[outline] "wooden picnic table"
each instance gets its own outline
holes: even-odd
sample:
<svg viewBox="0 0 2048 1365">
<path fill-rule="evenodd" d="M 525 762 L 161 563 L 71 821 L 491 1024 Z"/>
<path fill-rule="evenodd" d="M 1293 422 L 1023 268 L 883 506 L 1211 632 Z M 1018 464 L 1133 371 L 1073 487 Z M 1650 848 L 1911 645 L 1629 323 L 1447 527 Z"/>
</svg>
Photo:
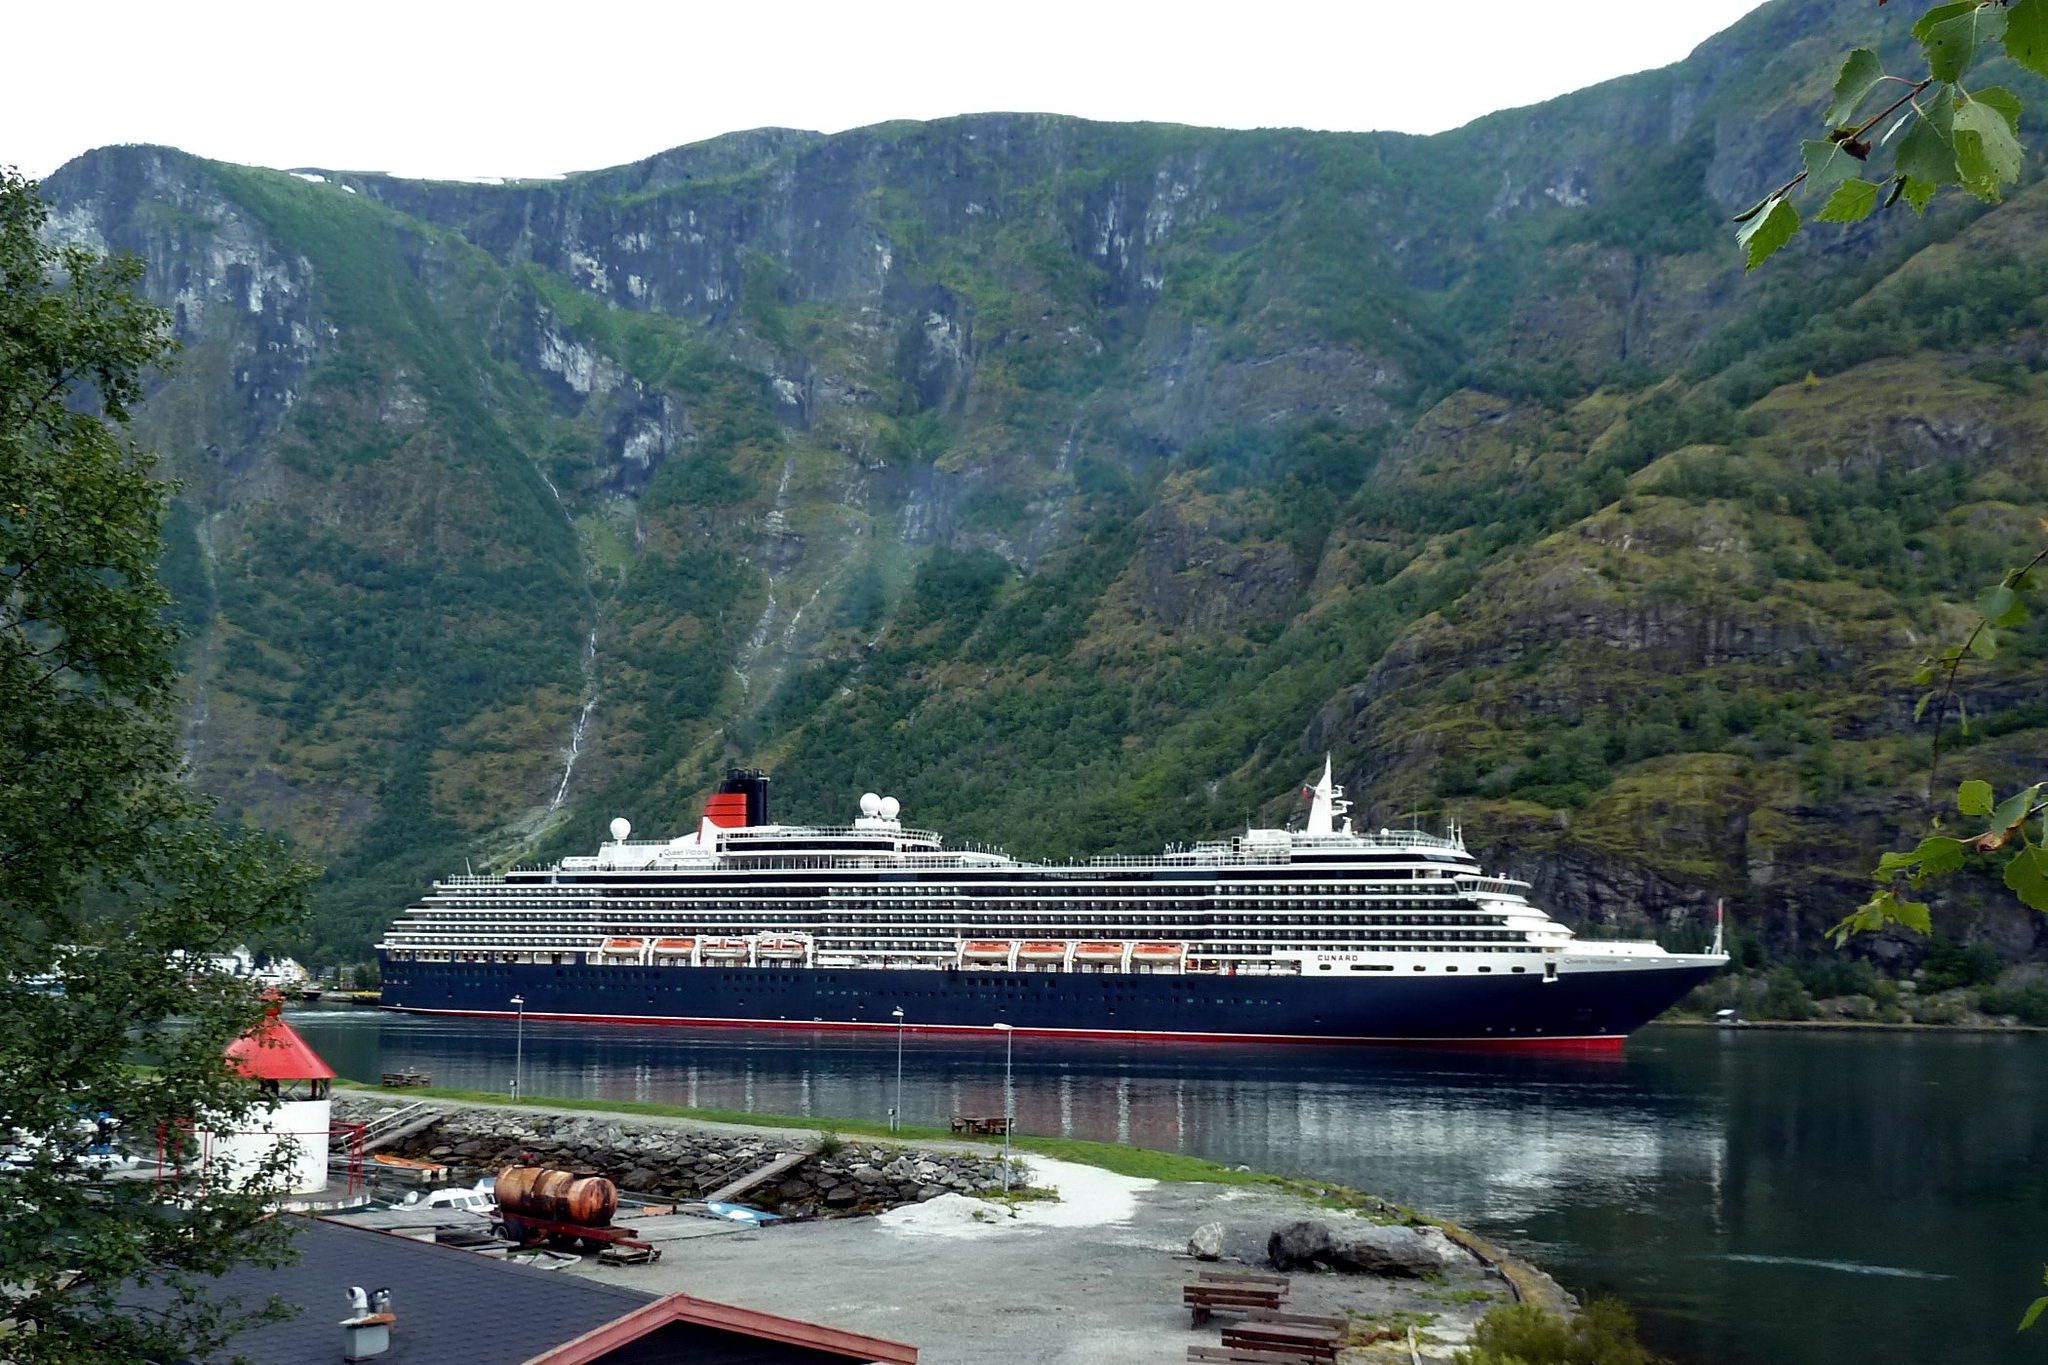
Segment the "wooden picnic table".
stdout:
<svg viewBox="0 0 2048 1365">
<path fill-rule="evenodd" d="M 402 1071 L 381 1073 L 381 1087 L 386 1088 L 408 1088 L 425 1087 L 431 1085 L 431 1074 L 408 1068 Z"/>
<path fill-rule="evenodd" d="M 1288 1283 L 1284 1277 L 1246 1275 L 1235 1276 L 1222 1272 L 1203 1272 L 1194 1283 L 1184 1286 L 1183 1301 L 1191 1312 L 1191 1326 L 1200 1326 L 1218 1312 L 1244 1314 L 1262 1310 L 1269 1311 L 1278 1310 L 1289 1293 Z"/>
<path fill-rule="evenodd" d="M 1280 1321 L 1280 1315 L 1269 1315 L 1248 1318 L 1223 1328 L 1222 1341 L 1223 1348 L 1290 1353 L 1308 1361 L 1334 1363 L 1342 1344 L 1342 1326 L 1323 1325 L 1333 1320 Z"/>
<path fill-rule="evenodd" d="M 1255 1272 L 1212 1269 L 1204 1269 L 1197 1272 L 1197 1282 L 1224 1284 L 1252 1284 L 1274 1286 L 1286 1292 L 1290 1287 L 1289 1277 Z"/>
<path fill-rule="evenodd" d="M 1316 1365 L 1315 1358 L 1292 1350 L 1263 1350 L 1214 1346 L 1189 1346 L 1187 1350 L 1187 1360 L 1193 1365 Z"/>
<path fill-rule="evenodd" d="M 951 1131 L 955 1133 L 967 1133 L 981 1135 L 1003 1135 L 1008 1129 L 1008 1122 L 1003 1116 L 954 1116 L 950 1122 Z"/>
</svg>

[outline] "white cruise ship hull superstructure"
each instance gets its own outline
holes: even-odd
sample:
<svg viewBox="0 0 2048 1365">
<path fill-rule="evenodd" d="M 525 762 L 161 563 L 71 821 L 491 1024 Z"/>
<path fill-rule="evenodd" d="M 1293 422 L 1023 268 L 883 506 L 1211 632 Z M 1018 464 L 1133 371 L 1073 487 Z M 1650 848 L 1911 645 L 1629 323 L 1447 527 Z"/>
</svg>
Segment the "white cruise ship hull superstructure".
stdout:
<svg viewBox="0 0 2048 1365">
<path fill-rule="evenodd" d="M 1485 874 L 1459 839 L 1408 831 L 1353 832 L 1326 763 L 1304 830 L 1258 830 L 1149 857 L 1109 857 L 1056 866 L 945 845 L 938 835 L 904 826 L 895 801 L 866 795 L 849 826 L 784 826 L 768 821 L 766 777 L 734 770 L 691 835 L 662 842 L 633 841 L 623 819 L 596 855 L 496 875 L 448 877 L 393 923 L 379 946 L 387 1008 L 503 1016 L 519 996 L 527 1017 L 761 1027 L 896 1028 L 958 1030 L 995 1029 L 1078 1036 L 1611 1049 L 1726 963 L 1724 953 L 1674 954 L 1650 943 L 1583 942 L 1528 901 L 1526 883 Z"/>
</svg>

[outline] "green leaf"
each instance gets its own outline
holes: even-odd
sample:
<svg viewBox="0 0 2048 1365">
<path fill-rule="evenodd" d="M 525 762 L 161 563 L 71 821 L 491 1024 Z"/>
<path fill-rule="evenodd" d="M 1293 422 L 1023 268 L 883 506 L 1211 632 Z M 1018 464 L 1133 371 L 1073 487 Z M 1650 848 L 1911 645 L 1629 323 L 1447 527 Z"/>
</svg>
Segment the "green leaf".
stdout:
<svg viewBox="0 0 2048 1365">
<path fill-rule="evenodd" d="M 1796 209 L 1783 196 L 1774 196 L 1769 207 L 1744 227 L 1737 237 L 1738 243 L 1746 249 L 1746 270 L 1753 270 L 1786 244 L 1799 228 L 1801 219 Z"/>
<path fill-rule="evenodd" d="M 2036 910 L 2048 912 L 2048 850 L 2023 846 L 2006 865 L 2004 876 L 2005 885 L 2014 892 L 2023 903 Z"/>
<path fill-rule="evenodd" d="M 2003 116 L 2014 133 L 2018 133 L 2020 119 L 2024 106 L 2021 100 L 2009 90 L 2003 87 L 1994 86 L 1971 92 L 1969 97 L 1976 102 L 1991 106 Z"/>
<path fill-rule="evenodd" d="M 1987 627 L 1974 632 L 1969 642 L 1970 652 L 1980 658 L 1986 660 L 1995 659 L 1997 651 L 1996 633 Z"/>
<path fill-rule="evenodd" d="M 2002 833 L 2020 822 L 2038 799 L 2041 791 L 2041 784 L 2036 784 L 2013 794 L 1991 811 L 1988 827 L 1991 832 Z"/>
<path fill-rule="evenodd" d="M 1942 836 L 1929 836 L 1914 851 L 1920 867 L 1915 879 L 1946 874 L 1960 869 L 1965 861 L 1963 840 Z"/>
<path fill-rule="evenodd" d="M 1916 724 L 1922 719 L 1927 709 L 1937 696 L 1937 691 L 1930 689 L 1921 696 L 1916 704 L 1913 714 L 1913 719 Z"/>
<path fill-rule="evenodd" d="M 1843 143 L 1827 140 L 1812 139 L 1801 142 L 1801 152 L 1808 190 L 1817 194 L 1826 192 L 1861 169 L 1863 163 L 1847 151 Z"/>
<path fill-rule="evenodd" d="M 1879 891 L 1857 911 L 1830 929 L 1827 935 L 1839 945 L 1854 933 L 1877 931 L 1893 921 L 1923 934 L 1931 931 L 1931 914 L 1926 903 L 1901 900 L 1895 892 L 1888 888 Z"/>
<path fill-rule="evenodd" d="M 1960 3 L 1944 4 L 1931 9 L 1915 24 L 1913 32 L 1925 49 L 1931 73 L 1935 80 L 1946 83 L 1956 82 L 1975 60 L 1980 44 L 1999 41 L 2005 30 L 2005 11 L 2002 5 L 1964 0 Z"/>
<path fill-rule="evenodd" d="M 2048 0 L 2019 0 L 2008 9 L 2004 47 L 2010 57 L 2036 74 L 2048 76 Z"/>
<path fill-rule="evenodd" d="M 1914 867 L 1919 860 L 1918 852 L 1888 851 L 1881 856 L 1875 875 L 1880 878 L 1888 879 Z"/>
<path fill-rule="evenodd" d="M 1857 108 L 1875 86 L 1881 82 L 1885 74 L 1881 61 L 1871 49 L 1857 48 L 1849 54 L 1840 71 L 1834 87 L 1832 102 L 1824 117 L 1831 126 L 1844 126 L 1850 123 Z"/>
<path fill-rule="evenodd" d="M 2035 1300 L 2025 1312 L 2017 1330 L 2023 1332 L 2031 1329 L 2042 1314 L 2044 1309 L 2048 1309 L 2048 1296 L 2044 1296 Z"/>
<path fill-rule="evenodd" d="M 1904 196 L 1920 210 L 1938 185 L 1958 183 L 1960 179 L 1955 150 L 1944 124 L 1924 115 L 1915 119 L 1900 144 L 1896 161 L 1897 171 L 1909 178 Z M 1924 198 L 1916 198 L 1915 181 L 1927 184 Z"/>
<path fill-rule="evenodd" d="M 1905 176 L 1900 181 L 1903 196 L 1916 213 L 1923 213 L 1939 187 L 1932 181 Z"/>
<path fill-rule="evenodd" d="M 1880 188 L 1877 184 L 1853 177 L 1838 185 L 1826 204 L 1816 216 L 1817 221 L 1841 223 L 1853 223 L 1868 217 L 1875 208 Z"/>
<path fill-rule="evenodd" d="M 1957 167 L 1963 184 L 1982 199 L 1996 203 L 2003 188 L 2017 181 L 2024 152 L 2003 112 L 1976 99 L 1959 100 L 1953 115 L 1952 142 Z"/>
<path fill-rule="evenodd" d="M 2001 584 L 1983 592 L 1977 599 L 1977 610 L 1991 625 L 2002 628 L 2012 628 L 2023 624 L 2028 618 L 2027 608 L 2014 588 Z"/>
<path fill-rule="evenodd" d="M 1907 928 L 1923 935 L 1931 934 L 1931 911 L 1927 903 L 1901 900 L 1895 900 L 1890 918 Z"/>
<path fill-rule="evenodd" d="M 1957 793 L 1958 810 L 1961 814 L 1974 816 L 1989 815 L 1994 807 L 1994 792 L 1989 782 L 1972 778 L 1960 784 Z"/>
</svg>

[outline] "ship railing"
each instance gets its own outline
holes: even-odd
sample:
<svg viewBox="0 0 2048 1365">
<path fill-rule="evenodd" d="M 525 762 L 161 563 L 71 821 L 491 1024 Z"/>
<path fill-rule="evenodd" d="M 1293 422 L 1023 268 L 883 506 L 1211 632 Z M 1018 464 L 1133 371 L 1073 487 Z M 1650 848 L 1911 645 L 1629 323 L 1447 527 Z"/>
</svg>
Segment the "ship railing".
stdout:
<svg viewBox="0 0 2048 1365">
<path fill-rule="evenodd" d="M 1466 874 L 1456 877 L 1459 887 L 1475 890 L 1500 892 L 1519 895 L 1528 891 L 1532 884 L 1523 880 L 1504 877 Z"/>
<path fill-rule="evenodd" d="M 851 837 L 870 838 L 883 837 L 936 844 L 943 840 L 939 833 L 896 825 L 879 824 L 867 827 L 847 825 L 837 826 L 748 826 L 725 830 L 725 842 L 731 843 L 736 835 L 745 844 L 826 837 Z"/>
</svg>

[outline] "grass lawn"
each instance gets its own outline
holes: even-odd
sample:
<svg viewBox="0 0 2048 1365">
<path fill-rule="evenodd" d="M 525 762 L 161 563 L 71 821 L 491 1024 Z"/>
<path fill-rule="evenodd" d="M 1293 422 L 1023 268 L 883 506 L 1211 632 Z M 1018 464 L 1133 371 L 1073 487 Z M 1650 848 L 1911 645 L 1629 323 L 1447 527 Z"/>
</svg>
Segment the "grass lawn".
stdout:
<svg viewBox="0 0 2048 1365">
<path fill-rule="evenodd" d="M 795 1129 L 900 1142 L 959 1141 L 1000 1148 L 1000 1137 L 956 1135 L 944 1129 L 906 1125 L 892 1134 L 885 1123 L 866 1120 L 794 1116 L 611 1099 L 531 1097 L 516 1103 L 499 1093 L 437 1087 L 385 1090 L 367 1083 L 343 1078 L 345 1087 L 395 1100 L 438 1099 L 510 1108 L 540 1108 L 609 1114 L 683 1118 L 708 1122 Z M 1195 1157 L 1120 1144 L 1017 1134 L 1012 1139 L 1013 1149 L 1099 1167 L 1124 1175 L 1166 1181 L 1203 1182 L 1350 1193 L 1333 1187 L 1265 1173 L 1243 1171 Z"/>
</svg>

